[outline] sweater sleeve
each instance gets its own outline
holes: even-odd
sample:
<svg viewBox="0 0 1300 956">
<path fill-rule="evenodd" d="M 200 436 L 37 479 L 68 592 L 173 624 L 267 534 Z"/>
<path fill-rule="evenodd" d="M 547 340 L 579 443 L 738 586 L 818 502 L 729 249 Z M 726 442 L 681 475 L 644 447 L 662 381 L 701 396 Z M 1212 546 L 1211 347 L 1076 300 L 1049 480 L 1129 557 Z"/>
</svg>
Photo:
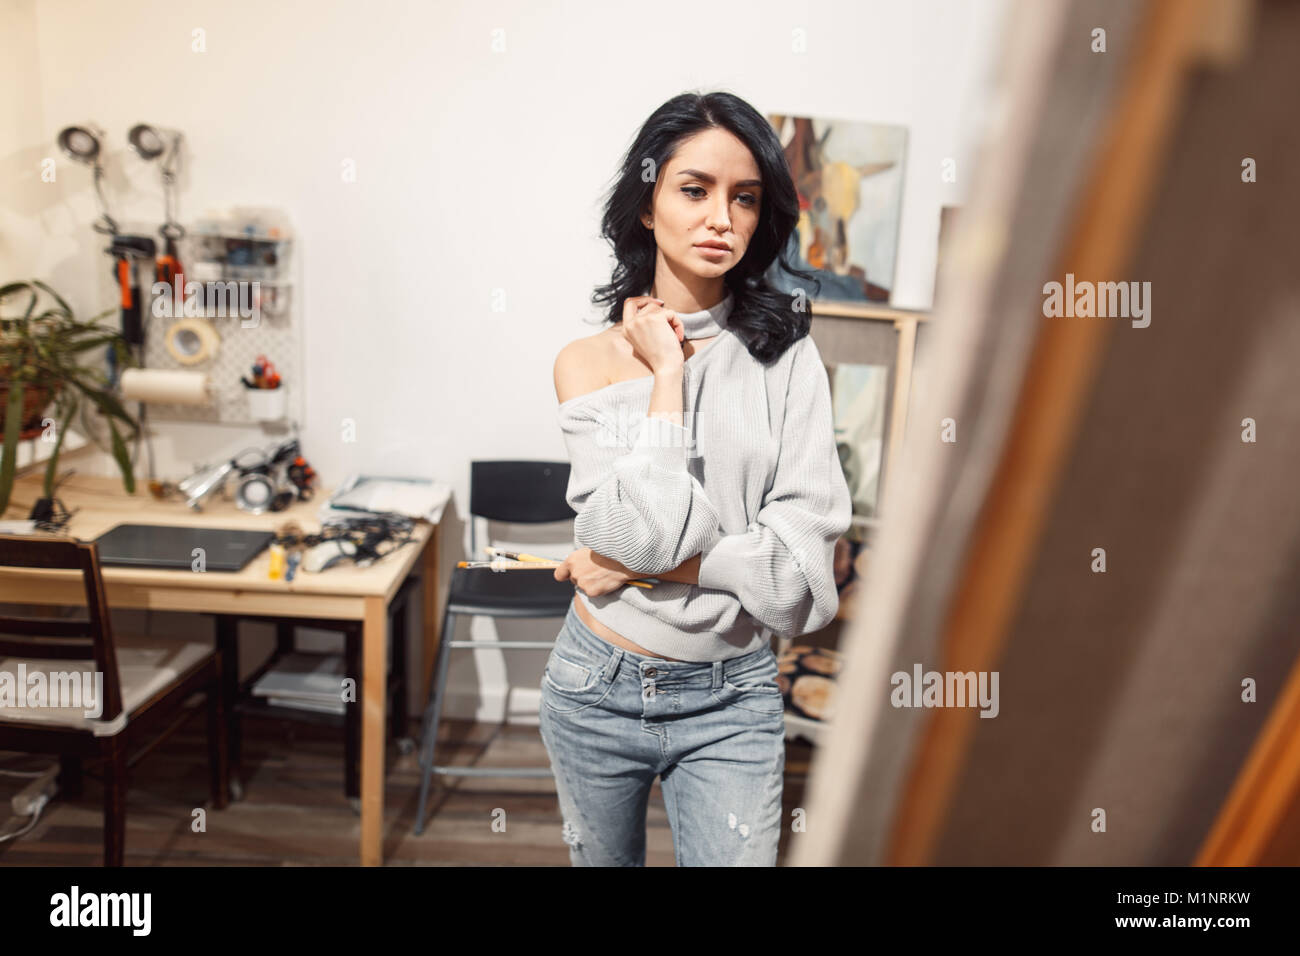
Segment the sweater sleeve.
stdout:
<svg viewBox="0 0 1300 956">
<path fill-rule="evenodd" d="M 730 591 L 754 618 L 780 636 L 794 637 L 820 629 L 834 619 L 839 603 L 833 560 L 836 540 L 850 527 L 852 503 L 835 442 L 833 413 L 828 379 L 818 349 L 809 336 L 795 343 L 776 469 L 773 482 L 748 532 L 725 535 L 705 546 L 700 557 L 699 586 Z"/>
<path fill-rule="evenodd" d="M 638 430 L 630 451 L 622 437 L 627 415 L 616 420 L 598 408 L 580 405 L 576 409 L 561 407 L 559 417 L 572 467 L 565 497 L 576 513 L 575 542 L 642 574 L 653 575 L 673 569 L 720 535 L 719 515 L 698 482 L 687 469 L 691 431 L 672 422 L 639 414 L 629 423 Z"/>
</svg>

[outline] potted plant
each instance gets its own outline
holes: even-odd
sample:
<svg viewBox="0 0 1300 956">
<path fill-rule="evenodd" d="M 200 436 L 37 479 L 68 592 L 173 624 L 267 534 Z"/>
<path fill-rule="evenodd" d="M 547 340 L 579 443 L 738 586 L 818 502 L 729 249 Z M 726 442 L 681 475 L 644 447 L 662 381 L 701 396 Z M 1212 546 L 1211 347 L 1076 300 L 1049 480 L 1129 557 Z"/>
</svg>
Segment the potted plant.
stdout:
<svg viewBox="0 0 1300 956">
<path fill-rule="evenodd" d="M 89 399 L 107 419 L 112 438 L 112 453 L 121 471 L 126 492 L 134 493 L 134 475 L 126 443 L 114 422 L 115 418 L 129 428 L 127 437 L 135 438 L 140 427 L 109 389 L 107 376 L 100 370 L 79 364 L 81 354 L 98 347 L 112 346 L 120 369 L 133 365 L 129 347 L 119 332 L 96 323 L 115 310 L 109 309 L 86 322 L 76 319 L 71 308 L 57 293 L 37 279 L 0 285 L 0 412 L 3 416 L 3 448 L 0 454 L 0 515 L 7 507 L 12 489 L 18 440 L 42 434 L 46 409 L 55 402 L 55 443 L 45 471 L 43 496 L 52 499 L 57 462 L 66 429 L 84 399 Z M 19 299 L 22 315 L 12 315 L 4 306 L 9 299 Z M 41 292 L 54 302 L 37 313 Z"/>
</svg>

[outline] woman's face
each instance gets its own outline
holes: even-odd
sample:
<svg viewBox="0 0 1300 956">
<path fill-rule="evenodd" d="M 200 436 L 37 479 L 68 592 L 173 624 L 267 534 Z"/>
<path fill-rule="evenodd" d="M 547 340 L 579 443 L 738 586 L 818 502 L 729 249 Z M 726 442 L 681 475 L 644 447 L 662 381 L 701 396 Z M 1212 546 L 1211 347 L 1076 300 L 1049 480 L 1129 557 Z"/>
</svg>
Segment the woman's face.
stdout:
<svg viewBox="0 0 1300 956">
<path fill-rule="evenodd" d="M 643 223 L 652 227 L 660 255 L 674 272 L 684 271 L 702 278 L 719 278 L 740 262 L 758 223 L 762 194 L 759 169 L 750 151 L 735 135 L 723 129 L 711 128 L 686 139 L 665 165 L 656 179 L 651 212 L 643 215 Z M 705 242 L 727 248 L 709 248 Z"/>
</svg>

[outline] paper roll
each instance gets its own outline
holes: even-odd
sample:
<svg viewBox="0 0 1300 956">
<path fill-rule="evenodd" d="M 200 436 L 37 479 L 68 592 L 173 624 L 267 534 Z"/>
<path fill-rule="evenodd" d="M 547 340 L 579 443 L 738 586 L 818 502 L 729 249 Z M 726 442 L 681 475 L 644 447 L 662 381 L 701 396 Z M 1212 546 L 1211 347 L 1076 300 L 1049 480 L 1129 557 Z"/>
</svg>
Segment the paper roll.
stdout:
<svg viewBox="0 0 1300 956">
<path fill-rule="evenodd" d="M 121 396 L 125 399 L 150 403 L 171 403 L 191 405 L 207 405 L 210 400 L 208 389 L 209 377 L 207 373 L 187 370 L 138 369 L 130 368 L 123 371 L 121 378 Z"/>
</svg>

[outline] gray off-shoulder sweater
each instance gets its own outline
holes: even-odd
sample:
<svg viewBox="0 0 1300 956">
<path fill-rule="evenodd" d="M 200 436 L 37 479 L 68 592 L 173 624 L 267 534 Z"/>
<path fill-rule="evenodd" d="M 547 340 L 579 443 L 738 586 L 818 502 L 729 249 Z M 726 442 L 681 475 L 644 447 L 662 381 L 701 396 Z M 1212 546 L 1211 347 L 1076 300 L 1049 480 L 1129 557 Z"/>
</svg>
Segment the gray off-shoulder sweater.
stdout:
<svg viewBox="0 0 1300 956">
<path fill-rule="evenodd" d="M 833 576 L 834 543 L 850 526 L 851 500 L 836 448 L 829 383 L 816 343 L 804 336 L 767 368 L 749 354 L 738 334 L 725 327 L 719 337 L 684 362 L 683 426 L 647 415 L 654 376 L 620 381 L 561 403 L 557 412 L 572 465 L 566 498 L 576 512 L 575 541 L 649 578 L 701 553 L 698 585 L 659 580 L 651 590 L 628 585 L 601 596 L 577 593 L 596 620 L 652 652 L 685 661 L 719 661 L 764 647 L 772 634 L 795 637 L 824 627 L 838 611 L 838 595 Z"/>
</svg>

